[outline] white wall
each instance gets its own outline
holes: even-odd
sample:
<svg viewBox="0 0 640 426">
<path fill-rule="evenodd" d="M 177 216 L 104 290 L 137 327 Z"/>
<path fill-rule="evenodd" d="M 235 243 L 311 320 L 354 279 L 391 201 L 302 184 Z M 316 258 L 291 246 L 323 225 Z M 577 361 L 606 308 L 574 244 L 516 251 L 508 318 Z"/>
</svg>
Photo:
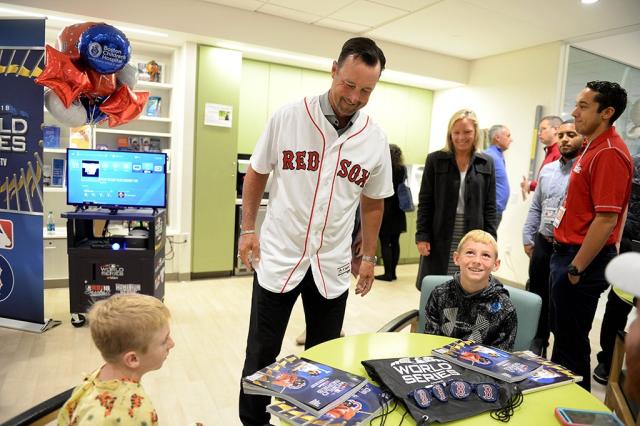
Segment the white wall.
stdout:
<svg viewBox="0 0 640 426">
<path fill-rule="evenodd" d="M 472 62 L 468 86 L 435 92 L 429 152 L 443 148 L 446 135 L 446 129 L 449 119 L 454 112 L 463 108 L 469 108 L 477 113 L 481 128 L 488 128 L 494 124 L 503 124 L 509 127 L 514 141 L 505 156 L 511 191 L 511 195 L 498 232 L 498 240 L 502 265 L 497 275 L 521 283 L 527 282 L 528 274 L 528 258 L 522 250 L 522 229 L 528 210 L 530 197 L 526 202 L 522 200 L 519 185 L 523 175 L 527 175 L 534 126 L 536 105 L 542 105 L 544 115 L 555 113 L 559 103 L 560 88 L 559 77 L 562 73 L 564 47 L 557 42 L 477 60 Z"/>
</svg>

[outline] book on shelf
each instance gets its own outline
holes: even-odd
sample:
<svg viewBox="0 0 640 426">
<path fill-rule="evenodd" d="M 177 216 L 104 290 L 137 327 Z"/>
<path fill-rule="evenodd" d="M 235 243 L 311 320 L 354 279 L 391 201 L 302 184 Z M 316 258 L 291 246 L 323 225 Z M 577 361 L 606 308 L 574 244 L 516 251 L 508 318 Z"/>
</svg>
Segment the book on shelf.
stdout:
<svg viewBox="0 0 640 426">
<path fill-rule="evenodd" d="M 314 416 L 310 413 L 284 400 L 278 399 L 267 407 L 268 412 L 293 425 L 303 425 L 307 426 L 316 425 L 328 426 L 332 425 L 351 426 L 368 424 L 369 421 L 378 415 L 390 404 L 393 399 L 392 395 L 383 391 L 377 386 L 368 383 L 355 394 L 323 415 L 318 417 Z"/>
<path fill-rule="evenodd" d="M 287 401 L 317 417 L 321 416 L 351 397 L 367 383 L 366 379 L 357 375 L 314 361 L 290 355 L 242 379 L 242 387 L 245 393 L 278 397 Z"/>
<path fill-rule="evenodd" d="M 523 358 L 532 360 L 537 362 L 543 366 L 525 379 L 517 384 L 523 394 L 534 392 L 545 389 L 551 388 L 568 384 L 580 382 L 583 378 L 563 366 L 539 356 L 530 351 L 518 351 L 513 354 Z"/>
<path fill-rule="evenodd" d="M 60 148 L 60 127 L 52 125 L 44 125 L 43 128 L 43 140 L 44 148 Z"/>
<path fill-rule="evenodd" d="M 50 187 L 64 187 L 65 171 L 65 166 L 66 160 L 63 158 L 53 158 L 51 166 L 52 172 L 51 171 Z"/>
<path fill-rule="evenodd" d="M 160 115 L 162 98 L 159 96 L 149 96 L 146 107 L 145 111 L 145 115 L 151 117 L 157 117 Z"/>
<path fill-rule="evenodd" d="M 79 127 L 71 127 L 70 130 L 69 143 L 69 147 L 72 148 L 89 149 L 91 146 L 91 141 L 92 137 L 91 132 L 91 126 L 87 125 L 84 125 Z"/>
<path fill-rule="evenodd" d="M 522 381 L 532 374 L 537 370 L 541 368 L 541 364 L 536 361 L 522 357 L 500 349 L 475 343 L 475 341 L 467 339 L 459 339 L 440 348 L 433 349 L 432 354 L 436 356 L 469 369 L 477 371 L 506 382 L 512 383 Z"/>
<path fill-rule="evenodd" d="M 146 62 L 137 62 L 138 76 L 138 81 L 157 82 L 163 82 L 163 65 L 158 63 L 154 59 Z"/>
</svg>

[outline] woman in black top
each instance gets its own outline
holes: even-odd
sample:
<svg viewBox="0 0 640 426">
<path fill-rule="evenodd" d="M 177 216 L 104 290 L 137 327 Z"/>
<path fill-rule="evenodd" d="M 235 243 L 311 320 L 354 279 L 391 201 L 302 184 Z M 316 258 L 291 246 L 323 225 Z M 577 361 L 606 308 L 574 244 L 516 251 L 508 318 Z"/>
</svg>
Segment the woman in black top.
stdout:
<svg viewBox="0 0 640 426">
<path fill-rule="evenodd" d="M 480 147 L 480 137 L 477 118 L 474 112 L 469 110 L 460 110 L 453 115 L 449 122 L 446 145 L 442 150 L 431 153 L 427 157 L 420 190 L 417 217 L 416 244 L 421 256 L 416 285 L 420 290 L 423 277 L 427 275 L 452 275 L 458 270 L 452 259 L 452 254 L 462 236 L 472 229 L 481 229 L 496 237 L 496 225 L 495 170 L 493 162 L 488 156 L 477 152 Z"/>
<path fill-rule="evenodd" d="M 401 148 L 394 144 L 389 145 L 390 150 L 392 167 L 392 177 L 394 190 L 394 194 L 384 199 L 384 212 L 379 234 L 381 245 L 381 252 L 384 265 L 384 274 L 375 276 L 376 280 L 389 281 L 397 279 L 396 272 L 396 267 L 399 260 L 400 250 L 399 239 L 401 233 L 406 232 L 406 216 L 404 211 L 400 209 L 398 197 L 397 193 L 398 185 L 405 180 L 407 172 L 403 161 Z"/>
</svg>

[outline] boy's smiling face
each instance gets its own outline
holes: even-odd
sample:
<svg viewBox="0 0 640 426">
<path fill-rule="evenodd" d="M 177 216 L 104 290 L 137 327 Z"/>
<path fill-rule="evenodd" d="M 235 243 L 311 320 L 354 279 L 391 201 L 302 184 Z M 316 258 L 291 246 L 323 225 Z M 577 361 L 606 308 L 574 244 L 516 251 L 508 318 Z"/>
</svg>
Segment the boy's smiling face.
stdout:
<svg viewBox="0 0 640 426">
<path fill-rule="evenodd" d="M 477 291 L 487 286 L 489 277 L 491 273 L 497 270 L 500 264 L 495 248 L 490 244 L 468 240 L 464 244 L 459 252 L 454 252 L 453 257 L 454 263 L 460 267 L 460 281 L 466 291 Z"/>
</svg>

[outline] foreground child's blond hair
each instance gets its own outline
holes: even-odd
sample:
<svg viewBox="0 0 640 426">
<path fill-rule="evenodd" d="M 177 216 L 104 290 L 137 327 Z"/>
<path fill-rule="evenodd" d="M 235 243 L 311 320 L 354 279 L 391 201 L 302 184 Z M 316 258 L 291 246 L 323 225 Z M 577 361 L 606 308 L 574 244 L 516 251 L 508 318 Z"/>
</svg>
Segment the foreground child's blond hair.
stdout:
<svg viewBox="0 0 640 426">
<path fill-rule="evenodd" d="M 168 309 L 161 301 L 154 297 L 140 294 L 124 294 L 122 295 L 115 295 L 94 304 L 88 315 L 91 334 L 94 342 L 106 362 L 117 362 L 119 356 L 128 351 L 138 351 L 144 355 L 154 334 L 167 324 L 171 314 Z"/>
<path fill-rule="evenodd" d="M 495 253 L 495 258 L 498 259 L 498 249 L 497 242 L 493 236 L 489 233 L 482 230 L 476 229 L 477 230 L 472 230 L 463 236 L 458 245 L 456 251 L 461 254 L 462 248 L 467 241 L 477 242 L 486 244 L 491 245 Z"/>
</svg>

